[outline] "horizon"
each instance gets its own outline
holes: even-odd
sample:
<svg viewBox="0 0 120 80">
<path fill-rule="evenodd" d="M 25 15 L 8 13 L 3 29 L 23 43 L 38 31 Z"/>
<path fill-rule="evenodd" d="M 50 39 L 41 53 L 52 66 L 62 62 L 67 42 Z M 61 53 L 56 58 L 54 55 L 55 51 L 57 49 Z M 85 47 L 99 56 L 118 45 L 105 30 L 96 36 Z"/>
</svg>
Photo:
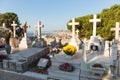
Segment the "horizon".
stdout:
<svg viewBox="0 0 120 80">
<path fill-rule="evenodd" d="M 82 1 L 76 0 L 77 1 L 72 0 L 72 1 L 67 0 L 63 1 L 65 0 L 58 1 L 54 0 L 39 0 L 41 1 L 35 0 L 36 1 L 28 0 L 19 0 L 21 1 L 13 0 L 1 0 L 0 3 L 0 13 L 13 12 L 17 14 L 19 18 L 21 24 L 22 23 L 26 20 L 31 27 L 28 31 L 33 32 L 35 32 L 36 25 L 38 21 L 41 21 L 43 25 L 44 23 L 44 28 L 42 28 L 42 31 L 47 31 L 62 30 L 67 30 L 67 26 L 66 25 L 69 20 L 73 18 L 84 16 L 91 14 L 96 14 L 100 13 L 103 9 L 109 8 L 113 5 L 118 4 L 120 4 L 120 1 L 116 0 L 109 0 L 99 1 L 93 0 L 89 2 L 86 0 Z"/>
</svg>

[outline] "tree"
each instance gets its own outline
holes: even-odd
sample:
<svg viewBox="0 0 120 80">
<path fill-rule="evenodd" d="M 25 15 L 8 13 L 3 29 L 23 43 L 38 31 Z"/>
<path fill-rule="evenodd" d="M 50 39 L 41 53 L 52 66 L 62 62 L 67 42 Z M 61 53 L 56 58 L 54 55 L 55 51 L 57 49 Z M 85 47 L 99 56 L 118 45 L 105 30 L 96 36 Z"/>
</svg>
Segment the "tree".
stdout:
<svg viewBox="0 0 120 80">
<path fill-rule="evenodd" d="M 10 12 L 6 12 L 8 13 L 0 14 L 0 25 L 1 27 L 3 23 L 5 23 L 7 28 L 11 29 L 12 31 L 13 29 L 13 27 L 11 25 L 14 20 L 18 25 L 19 23 L 19 22 L 17 14 Z"/>
<path fill-rule="evenodd" d="M 97 17 L 101 19 L 101 22 L 99 23 L 97 23 L 97 34 L 101 35 L 105 40 L 112 40 L 115 36 L 115 32 L 111 31 L 111 28 L 114 27 L 115 27 L 115 23 L 118 22 L 120 22 L 120 4 L 116 5 L 118 4 L 111 6 L 111 8 L 103 9 L 104 10 L 100 12 L 102 13 L 97 14 Z M 88 20 L 93 18 L 92 15 L 88 15 L 84 16 L 76 18 L 76 21 L 80 23 L 80 27 L 79 25 L 77 28 L 79 31 L 79 36 L 82 38 L 90 38 L 90 37 L 92 34 L 92 25 L 93 27 L 92 23 L 88 22 L 90 21 Z M 71 30 L 70 26 L 68 24 L 71 20 L 69 20 L 67 24 L 67 26 L 68 30 Z"/>
</svg>

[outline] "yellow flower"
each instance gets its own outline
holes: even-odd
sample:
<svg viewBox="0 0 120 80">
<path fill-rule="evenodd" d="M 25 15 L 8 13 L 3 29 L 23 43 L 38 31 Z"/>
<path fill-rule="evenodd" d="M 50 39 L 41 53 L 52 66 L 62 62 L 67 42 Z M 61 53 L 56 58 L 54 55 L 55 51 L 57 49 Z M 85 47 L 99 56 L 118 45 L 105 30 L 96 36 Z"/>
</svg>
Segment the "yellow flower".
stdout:
<svg viewBox="0 0 120 80">
<path fill-rule="evenodd" d="M 68 45 L 64 47 L 63 48 L 62 50 L 66 53 L 64 54 L 70 55 L 71 55 L 71 56 L 75 54 L 77 49 L 76 48 L 76 47 L 72 45 Z"/>
</svg>

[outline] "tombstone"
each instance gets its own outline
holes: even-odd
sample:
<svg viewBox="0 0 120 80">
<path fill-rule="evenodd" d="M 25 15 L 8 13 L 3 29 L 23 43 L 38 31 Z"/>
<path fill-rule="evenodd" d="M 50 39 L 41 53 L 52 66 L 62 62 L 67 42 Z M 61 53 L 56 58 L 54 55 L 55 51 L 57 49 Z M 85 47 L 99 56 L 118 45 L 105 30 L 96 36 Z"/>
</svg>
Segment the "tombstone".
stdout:
<svg viewBox="0 0 120 80">
<path fill-rule="evenodd" d="M 27 22 L 25 22 L 23 26 L 26 27 L 25 32 L 24 32 L 24 36 L 21 41 L 20 41 L 19 48 L 22 48 L 25 49 L 28 48 L 28 42 L 27 42 L 27 28 L 29 27 L 27 26 Z M 25 26 L 24 25 L 25 25 Z M 26 27 L 27 26 L 27 27 Z"/>
<path fill-rule="evenodd" d="M 113 42 L 113 44 L 111 48 L 111 52 L 112 64 L 113 62 L 113 61 L 117 60 L 117 44 Z"/>
<path fill-rule="evenodd" d="M 47 65 L 49 60 L 44 58 L 41 58 L 38 63 L 37 66 L 39 69 L 43 69 L 46 68 Z"/>
<path fill-rule="evenodd" d="M 110 52 L 110 42 L 109 41 L 105 41 L 105 45 L 104 54 L 105 57 L 110 57 L 111 53 Z"/>
<path fill-rule="evenodd" d="M 90 40 L 88 46 L 88 50 L 91 50 L 92 45 L 94 47 L 95 46 L 97 48 L 99 49 L 96 51 L 101 50 L 100 43 L 98 37 L 96 35 L 96 28 L 97 24 L 96 26 L 97 22 L 101 22 L 101 20 L 96 18 L 98 17 L 95 15 L 94 15 L 93 19 L 88 20 L 91 22 L 93 22 L 93 34 L 90 38 Z"/>
<path fill-rule="evenodd" d="M 17 24 L 15 22 L 14 20 L 13 23 L 10 25 L 13 26 L 14 37 L 16 37 L 16 28 Z"/>
<path fill-rule="evenodd" d="M 68 43 L 71 45 L 75 46 L 77 48 L 77 52 L 79 49 L 79 45 L 76 41 L 75 34 L 75 26 L 78 25 L 79 25 L 79 23 L 74 21 L 76 20 L 73 18 L 71 23 L 68 23 L 68 25 L 72 26 L 72 37 L 70 42 Z"/>
<path fill-rule="evenodd" d="M 41 28 L 45 26 L 43 25 L 42 25 L 40 21 L 37 23 L 37 35 L 38 41 L 41 37 Z"/>
<path fill-rule="evenodd" d="M 118 40 L 119 40 L 119 35 L 120 27 L 119 29 L 120 23 L 118 22 L 116 22 L 116 28 L 111 28 L 111 31 L 115 31 L 115 39 Z"/>
</svg>

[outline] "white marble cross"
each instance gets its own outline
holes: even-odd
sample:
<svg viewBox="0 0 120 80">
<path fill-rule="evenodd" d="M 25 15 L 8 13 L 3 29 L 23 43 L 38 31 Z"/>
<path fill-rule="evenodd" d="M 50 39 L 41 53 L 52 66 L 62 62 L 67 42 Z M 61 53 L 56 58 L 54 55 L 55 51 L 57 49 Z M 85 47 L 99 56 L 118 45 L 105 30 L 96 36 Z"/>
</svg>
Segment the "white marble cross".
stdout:
<svg viewBox="0 0 120 80">
<path fill-rule="evenodd" d="M 37 32 L 38 30 L 37 34 L 38 32 L 37 38 L 38 36 L 38 41 L 41 37 L 41 28 L 45 26 L 43 25 L 42 25 L 40 21 L 38 21 L 37 26 Z"/>
<path fill-rule="evenodd" d="M 77 34 L 77 38 L 79 36 L 78 32 L 79 34 L 79 30 L 77 28 L 76 32 Z"/>
<path fill-rule="evenodd" d="M 116 22 L 116 28 L 111 28 L 111 31 L 113 31 L 114 29 L 115 33 L 115 39 L 118 40 L 119 39 L 119 35 L 120 27 L 119 28 L 120 24 L 119 22 Z"/>
<path fill-rule="evenodd" d="M 88 20 L 91 22 L 93 22 L 93 36 L 96 36 L 96 26 L 97 22 L 101 22 L 101 19 L 97 19 L 97 15 L 94 15 L 93 19 Z"/>
<path fill-rule="evenodd" d="M 72 37 L 75 38 L 75 26 L 80 24 L 78 23 L 80 22 L 75 22 L 75 18 L 73 18 L 71 23 L 68 23 L 68 25 L 72 26 Z"/>
<path fill-rule="evenodd" d="M 14 37 L 16 37 L 16 28 L 17 24 L 15 22 L 14 20 L 13 23 L 10 25 L 13 26 Z"/>
</svg>

